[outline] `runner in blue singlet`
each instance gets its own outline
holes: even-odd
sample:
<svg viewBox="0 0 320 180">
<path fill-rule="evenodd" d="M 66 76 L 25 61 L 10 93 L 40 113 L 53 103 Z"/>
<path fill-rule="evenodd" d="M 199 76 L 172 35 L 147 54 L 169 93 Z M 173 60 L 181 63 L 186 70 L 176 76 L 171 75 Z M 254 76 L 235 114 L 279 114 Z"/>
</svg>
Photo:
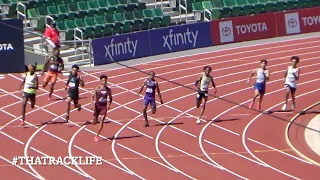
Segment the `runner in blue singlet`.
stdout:
<svg viewBox="0 0 320 180">
<path fill-rule="evenodd" d="M 261 109 L 261 105 L 265 92 L 266 86 L 266 82 L 269 81 L 270 77 L 270 73 L 268 69 L 266 67 L 268 62 L 266 61 L 268 60 L 261 60 L 261 68 L 258 68 L 252 71 L 247 82 L 249 84 L 252 77 L 255 73 L 257 74 L 256 78 L 256 82 L 254 86 L 255 93 L 251 103 L 249 106 L 249 108 L 253 108 L 254 102 L 255 104 L 255 100 L 259 95 L 259 100 L 257 110 L 259 110 Z"/>
<path fill-rule="evenodd" d="M 142 91 L 145 86 L 146 88 L 146 92 L 144 98 L 144 105 L 143 112 L 144 118 L 146 122 L 145 127 L 148 127 L 149 125 L 147 117 L 147 113 L 146 111 L 149 104 L 150 104 L 151 110 L 154 115 L 156 112 L 155 92 L 157 90 L 158 95 L 160 99 L 160 103 L 163 104 L 162 98 L 161 96 L 160 89 L 158 83 L 154 78 L 155 74 L 153 71 L 151 71 L 147 80 L 145 80 L 138 94 L 138 97 Z"/>
</svg>

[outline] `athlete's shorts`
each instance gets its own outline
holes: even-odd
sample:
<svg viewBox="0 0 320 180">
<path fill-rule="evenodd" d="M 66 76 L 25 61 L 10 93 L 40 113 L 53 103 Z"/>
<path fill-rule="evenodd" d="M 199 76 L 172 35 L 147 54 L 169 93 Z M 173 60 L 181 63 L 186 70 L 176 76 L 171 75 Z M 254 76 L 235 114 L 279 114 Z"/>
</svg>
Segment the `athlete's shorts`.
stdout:
<svg viewBox="0 0 320 180">
<path fill-rule="evenodd" d="M 266 88 L 264 83 L 255 83 L 254 88 L 255 90 L 259 90 L 257 91 L 262 95 L 266 94 L 265 93 L 265 90 Z"/>
<path fill-rule="evenodd" d="M 107 107 L 105 106 L 103 106 L 95 104 L 94 107 L 95 105 L 93 115 L 94 117 L 98 117 L 100 115 L 106 115 L 107 111 Z"/>
<path fill-rule="evenodd" d="M 144 105 L 147 106 L 150 104 L 151 107 L 156 107 L 156 105 L 155 98 L 148 97 L 144 97 Z"/>
<path fill-rule="evenodd" d="M 49 71 L 48 71 L 44 79 L 44 80 L 47 84 L 50 80 L 53 84 L 54 83 L 56 82 L 58 77 L 58 73 L 53 72 Z"/>
<path fill-rule="evenodd" d="M 24 93 L 23 97 L 27 99 L 26 100 L 30 99 L 31 101 L 35 101 L 36 97 L 36 94 L 34 93 L 30 93 L 24 92 Z"/>
<path fill-rule="evenodd" d="M 285 84 L 285 88 L 287 88 L 288 87 L 292 93 L 295 93 L 296 91 L 296 87 L 293 86 L 289 84 Z"/>
<path fill-rule="evenodd" d="M 79 97 L 79 93 L 69 92 L 68 91 L 67 97 L 73 98 L 72 99 L 75 104 L 78 104 Z"/>
<path fill-rule="evenodd" d="M 197 100 L 203 100 L 201 99 L 206 97 L 207 99 L 208 95 L 208 91 L 200 91 L 200 89 L 197 93 L 197 98 L 196 96 Z"/>
</svg>

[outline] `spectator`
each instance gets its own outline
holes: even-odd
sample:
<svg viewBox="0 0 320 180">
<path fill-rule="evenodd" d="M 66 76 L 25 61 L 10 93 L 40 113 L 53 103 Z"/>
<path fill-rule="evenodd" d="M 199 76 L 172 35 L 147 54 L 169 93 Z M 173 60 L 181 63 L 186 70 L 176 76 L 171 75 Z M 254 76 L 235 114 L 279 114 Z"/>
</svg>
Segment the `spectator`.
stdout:
<svg viewBox="0 0 320 180">
<path fill-rule="evenodd" d="M 50 27 L 46 29 L 44 35 L 47 39 L 46 38 L 47 45 L 48 57 L 53 56 L 55 51 L 58 50 L 59 50 L 60 46 L 59 36 L 59 32 L 56 28 L 56 22 L 54 21 L 52 21 Z"/>
</svg>

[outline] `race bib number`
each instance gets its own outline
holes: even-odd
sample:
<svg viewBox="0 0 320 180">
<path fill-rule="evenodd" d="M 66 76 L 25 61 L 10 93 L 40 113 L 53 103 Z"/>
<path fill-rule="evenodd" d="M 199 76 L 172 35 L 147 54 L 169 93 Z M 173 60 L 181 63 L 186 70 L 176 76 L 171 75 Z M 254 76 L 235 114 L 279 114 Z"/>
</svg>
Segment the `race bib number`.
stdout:
<svg viewBox="0 0 320 180">
<path fill-rule="evenodd" d="M 107 98 L 101 97 L 100 99 L 99 97 L 99 102 L 105 103 L 106 101 L 107 103 Z"/>
<path fill-rule="evenodd" d="M 54 64 L 53 64 L 49 67 L 52 67 L 50 68 L 55 70 L 58 69 L 58 66 Z"/>
<path fill-rule="evenodd" d="M 75 87 L 75 83 L 71 82 L 70 81 L 69 86 L 70 88 L 74 88 Z"/>
<path fill-rule="evenodd" d="M 146 91 L 148 93 L 153 93 L 153 89 L 151 88 L 147 88 Z"/>
<path fill-rule="evenodd" d="M 203 89 L 208 89 L 208 84 L 205 84 L 203 85 L 202 86 Z"/>
<path fill-rule="evenodd" d="M 32 84 L 26 84 L 26 86 L 25 84 L 26 88 L 32 88 Z"/>
<path fill-rule="evenodd" d="M 288 78 L 289 82 L 294 82 L 295 80 L 295 78 L 294 77 L 290 77 Z"/>
</svg>

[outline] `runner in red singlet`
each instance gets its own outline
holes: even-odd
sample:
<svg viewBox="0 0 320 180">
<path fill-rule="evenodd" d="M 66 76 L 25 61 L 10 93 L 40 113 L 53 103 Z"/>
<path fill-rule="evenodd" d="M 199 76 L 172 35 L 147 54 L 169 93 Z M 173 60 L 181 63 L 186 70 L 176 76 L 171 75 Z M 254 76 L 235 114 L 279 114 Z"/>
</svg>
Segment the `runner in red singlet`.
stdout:
<svg viewBox="0 0 320 180">
<path fill-rule="evenodd" d="M 104 120 L 106 116 L 108 108 L 109 109 L 112 102 L 112 95 L 111 90 L 108 86 L 107 88 L 107 81 L 108 77 L 104 75 L 100 75 L 101 85 L 97 87 L 93 93 L 91 100 L 92 107 L 94 112 L 93 115 L 93 124 L 95 125 L 99 119 L 100 123 L 100 127 L 94 139 L 94 141 L 98 142 L 99 140 L 99 135 L 103 128 Z M 95 102 L 93 105 L 94 100 L 95 98 Z M 108 100 L 109 97 L 109 102 Z M 99 117 L 100 115 L 100 119 Z"/>
</svg>

